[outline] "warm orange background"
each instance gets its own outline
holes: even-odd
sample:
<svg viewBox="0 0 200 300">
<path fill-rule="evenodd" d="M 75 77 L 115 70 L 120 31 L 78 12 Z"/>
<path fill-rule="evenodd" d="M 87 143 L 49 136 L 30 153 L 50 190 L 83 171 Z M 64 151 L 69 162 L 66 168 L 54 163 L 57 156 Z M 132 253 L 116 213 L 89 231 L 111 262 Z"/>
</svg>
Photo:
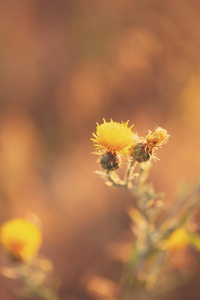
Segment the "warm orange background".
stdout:
<svg viewBox="0 0 200 300">
<path fill-rule="evenodd" d="M 60 279 L 59 292 L 63 299 L 72 300 L 90 300 L 97 299 L 96 295 L 89 292 L 86 287 L 87 275 L 92 274 L 110 279 L 118 284 L 123 265 L 111 256 L 109 249 L 111 244 L 127 240 L 130 233 L 130 220 L 126 212 L 132 200 L 128 193 L 106 187 L 104 183 L 93 171 L 100 168 L 96 163 L 96 157 L 91 154 L 93 147 L 90 137 L 95 130 L 96 122 L 102 123 L 102 118 L 133 123 L 138 134 L 145 135 L 148 129 L 153 130 L 156 125 L 166 128 L 171 136 L 168 144 L 157 153 L 161 160 L 155 163 L 151 172 L 151 179 L 154 183 L 157 191 L 165 191 L 167 203 L 174 203 L 178 184 L 183 181 L 192 182 L 196 177 L 200 168 L 200 25 L 200 2 L 196 0 L 161 1 L 135 0 L 70 0 L 64 1 L 44 0 L 2 0 L 0 4 L 0 162 L 0 219 L 1 223 L 13 217 L 23 217 L 30 213 L 35 213 L 41 220 L 44 239 L 40 254 L 52 260 L 55 266 L 54 276 Z M 166 300 L 196 300 L 200 298 L 199 279 L 199 268 L 189 284 L 166 296 Z M 10 280 L 0 276 L 0 294 L 2 300 L 15 299 L 13 288 L 17 285 Z M 200 258 L 197 253 L 197 263 Z M 1 250 L 2 261 L 4 255 Z"/>
</svg>

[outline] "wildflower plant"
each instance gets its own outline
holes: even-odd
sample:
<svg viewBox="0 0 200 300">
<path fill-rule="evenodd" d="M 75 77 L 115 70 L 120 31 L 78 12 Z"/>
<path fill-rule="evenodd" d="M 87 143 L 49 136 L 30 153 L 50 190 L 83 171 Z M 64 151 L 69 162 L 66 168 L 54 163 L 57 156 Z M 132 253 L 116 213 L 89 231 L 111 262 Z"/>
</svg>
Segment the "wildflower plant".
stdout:
<svg viewBox="0 0 200 300">
<path fill-rule="evenodd" d="M 122 122 L 121 124 L 113 121 L 107 122 L 103 118 L 103 124 L 99 125 L 97 122 L 97 128 L 96 133 L 97 134 L 93 133 L 94 138 L 90 139 L 94 142 L 97 152 L 94 153 L 101 155 L 100 162 L 102 168 L 106 169 L 111 171 L 116 169 L 119 167 L 120 159 L 126 155 L 129 151 L 130 146 L 134 138 L 134 134 L 131 129 L 134 126 L 128 127 L 128 122 L 124 123 Z"/>
<path fill-rule="evenodd" d="M 42 241 L 42 235 L 39 227 L 26 219 L 16 218 L 17 219 L 12 219 L 5 223 L 0 227 L 0 242 L 8 257 L 9 267 L 0 267 L 0 273 L 5 276 L 12 279 L 17 279 L 21 281 L 23 287 L 19 294 L 24 298 L 42 299 L 45 300 L 59 300 L 56 294 L 50 286 L 49 278 L 53 267 L 51 262 L 44 258 L 40 258 L 38 254 Z"/>
<path fill-rule="evenodd" d="M 175 279 L 172 286 L 168 284 L 167 276 L 159 277 L 159 274 L 167 273 L 167 260 L 169 256 L 173 251 L 182 250 L 190 245 L 200 251 L 200 237 L 194 230 L 190 224 L 200 199 L 200 182 L 198 181 L 191 192 L 183 194 L 174 206 L 167 211 L 162 200 L 163 194 L 159 194 L 155 193 L 153 185 L 147 182 L 149 172 L 152 166 L 152 162 L 156 159 L 156 151 L 168 142 L 169 136 L 166 130 L 161 127 L 156 127 L 154 131 L 148 131 L 147 135 L 143 137 L 132 131 L 133 125 L 128 128 L 128 122 L 122 123 L 111 121 L 107 122 L 104 118 L 102 125 L 97 123 L 97 127 L 92 139 L 96 149 L 94 153 L 99 156 L 99 163 L 104 171 L 96 171 L 106 182 L 107 185 L 118 188 L 124 188 L 130 192 L 138 200 L 128 212 L 133 224 L 132 228 L 134 236 L 129 257 L 122 275 L 120 291 L 117 299 L 124 300 L 134 299 L 141 300 L 148 300 L 166 291 L 179 282 L 180 276 Z M 117 169 L 120 167 L 123 160 L 123 168 L 126 161 L 125 175 L 123 179 L 118 176 Z"/>
</svg>

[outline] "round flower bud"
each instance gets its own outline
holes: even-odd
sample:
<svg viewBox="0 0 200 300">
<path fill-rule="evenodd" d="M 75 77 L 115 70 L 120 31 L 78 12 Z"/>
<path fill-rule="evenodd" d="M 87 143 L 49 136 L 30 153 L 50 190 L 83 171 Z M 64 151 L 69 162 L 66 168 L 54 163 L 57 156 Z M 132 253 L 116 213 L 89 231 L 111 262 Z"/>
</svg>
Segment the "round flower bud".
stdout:
<svg viewBox="0 0 200 300">
<path fill-rule="evenodd" d="M 133 151 L 131 155 L 135 160 L 139 162 L 139 163 L 148 161 L 150 158 L 150 153 L 149 153 L 147 148 L 145 144 L 141 143 L 138 143 L 133 149 Z"/>
<path fill-rule="evenodd" d="M 119 164 L 118 159 L 116 154 L 111 154 L 113 153 L 109 152 L 101 156 L 100 161 L 100 165 L 101 165 L 103 169 L 110 170 L 117 170 L 115 169 L 119 168 Z"/>
</svg>

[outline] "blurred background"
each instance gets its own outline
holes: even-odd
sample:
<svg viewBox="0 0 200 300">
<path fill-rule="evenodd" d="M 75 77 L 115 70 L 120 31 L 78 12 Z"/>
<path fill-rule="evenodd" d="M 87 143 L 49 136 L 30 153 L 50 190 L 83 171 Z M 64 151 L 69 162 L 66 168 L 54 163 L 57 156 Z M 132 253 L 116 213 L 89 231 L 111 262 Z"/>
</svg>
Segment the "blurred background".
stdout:
<svg viewBox="0 0 200 300">
<path fill-rule="evenodd" d="M 14 217 L 22 217 L 33 213 L 40 217 L 44 241 L 39 255 L 49 258 L 55 266 L 54 272 L 62 299 L 79 300 L 111 299 L 106 293 L 118 286 L 123 267 L 124 246 L 131 240 L 130 221 L 127 211 L 133 200 L 127 192 L 110 188 L 94 173 L 94 169 L 100 169 L 92 152 L 93 146 L 90 139 L 96 128 L 96 122 L 101 123 L 103 118 L 120 122 L 130 120 L 138 134 L 145 136 L 148 129 L 152 130 L 158 125 L 166 128 L 171 136 L 169 142 L 157 153 L 161 160 L 154 163 L 149 179 L 155 184 L 156 191 L 165 193 L 165 201 L 170 206 L 175 201 L 178 187 L 181 182 L 193 182 L 200 170 L 200 29 L 200 2 L 195 0 L 160 1 L 136 0 L 47 0 L 0 0 L 0 183 L 0 219 L 2 223 Z M 200 298 L 200 271 L 198 264 L 200 257 L 189 250 L 181 259 L 181 267 L 189 268 L 192 259 L 195 271 L 189 283 L 163 296 L 164 300 L 196 300 Z M 19 299 L 14 293 L 17 283 L 0 276 L 0 292 L 2 300 Z M 94 285 L 101 286 L 101 292 Z"/>
</svg>

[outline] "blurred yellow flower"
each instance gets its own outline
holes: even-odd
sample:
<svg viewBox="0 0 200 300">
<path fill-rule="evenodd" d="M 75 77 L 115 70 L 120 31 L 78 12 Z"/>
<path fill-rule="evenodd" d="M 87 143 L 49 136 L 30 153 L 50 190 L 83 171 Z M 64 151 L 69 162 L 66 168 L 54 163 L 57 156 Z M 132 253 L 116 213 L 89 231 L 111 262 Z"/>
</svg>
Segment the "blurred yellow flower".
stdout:
<svg viewBox="0 0 200 300">
<path fill-rule="evenodd" d="M 182 250 L 186 248 L 189 244 L 190 243 L 190 239 L 188 233 L 182 228 L 178 228 L 172 233 L 168 239 L 165 244 L 165 248 L 169 250 Z"/>
<path fill-rule="evenodd" d="M 19 260 L 30 260 L 37 252 L 41 244 L 42 237 L 39 229 L 34 225 L 27 221 L 23 219 L 12 219 L 1 226 L 0 233 L 0 241 L 3 246 L 14 259 Z"/>
<path fill-rule="evenodd" d="M 125 123 L 114 122 L 111 118 L 110 122 L 106 122 L 104 118 L 103 120 L 103 124 L 98 125 L 100 124 L 97 123 L 96 133 L 97 134 L 93 133 L 94 138 L 90 139 L 95 143 L 96 149 L 100 150 L 100 154 L 109 152 L 113 154 L 123 154 L 121 155 L 128 153 L 128 150 L 134 141 L 134 134 L 131 129 L 134 125 L 130 127 L 128 127 L 128 121 Z"/>
<path fill-rule="evenodd" d="M 157 127 L 154 132 L 153 132 L 149 130 L 149 131 L 146 137 L 145 137 L 148 149 L 151 151 L 152 150 L 155 148 L 161 147 L 162 145 L 166 143 L 170 135 L 166 132 L 168 131 L 166 130 L 161 127 Z"/>
</svg>

